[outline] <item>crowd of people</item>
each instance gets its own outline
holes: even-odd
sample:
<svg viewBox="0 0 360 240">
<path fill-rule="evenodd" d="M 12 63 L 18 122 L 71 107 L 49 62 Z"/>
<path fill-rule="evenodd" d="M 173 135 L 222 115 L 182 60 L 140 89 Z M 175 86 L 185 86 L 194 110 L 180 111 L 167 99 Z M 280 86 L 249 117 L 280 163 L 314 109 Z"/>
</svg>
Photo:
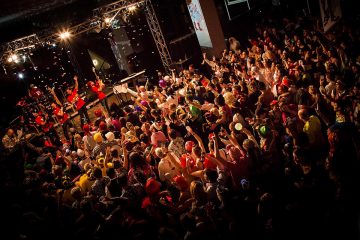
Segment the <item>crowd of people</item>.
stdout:
<svg viewBox="0 0 360 240">
<path fill-rule="evenodd" d="M 90 121 L 81 102 L 76 108 L 84 118 L 80 129 L 67 125 L 63 129 L 66 142 L 27 146 L 22 163 L 24 167 L 22 186 L 17 193 L 17 200 L 6 206 L 9 214 L 6 220 L 17 230 L 10 233 L 17 239 L 38 239 L 42 237 L 81 239 L 229 239 L 278 239 L 327 238 L 358 239 L 358 231 L 359 143 L 360 77 L 359 32 L 345 27 L 338 32 L 324 35 L 298 21 L 285 20 L 277 26 L 267 23 L 257 27 L 255 35 L 244 47 L 238 42 L 223 52 L 221 58 L 210 58 L 204 53 L 201 72 L 191 64 L 188 69 L 165 76 L 153 87 L 138 86 L 130 105 L 113 105 L 96 110 L 94 120 Z M 16 134 L 10 128 L 4 140 L 11 147 Z M 77 78 L 75 88 L 69 91 L 68 102 L 77 96 Z M 96 92 L 101 91 L 93 84 L 89 84 Z M 59 112 L 59 106 L 54 103 L 53 108 Z"/>
</svg>

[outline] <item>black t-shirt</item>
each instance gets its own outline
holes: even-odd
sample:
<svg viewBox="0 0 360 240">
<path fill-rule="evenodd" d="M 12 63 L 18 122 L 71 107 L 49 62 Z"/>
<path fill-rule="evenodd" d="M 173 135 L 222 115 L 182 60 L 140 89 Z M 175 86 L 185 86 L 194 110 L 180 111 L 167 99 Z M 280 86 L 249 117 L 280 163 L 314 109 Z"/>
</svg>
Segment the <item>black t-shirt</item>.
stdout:
<svg viewBox="0 0 360 240">
<path fill-rule="evenodd" d="M 249 106 L 250 109 L 254 112 L 257 106 L 256 104 L 260 95 L 261 95 L 261 92 L 259 91 L 255 91 L 257 92 L 252 92 L 252 93 L 248 95 L 247 104 L 245 105 Z"/>
<path fill-rule="evenodd" d="M 139 118 L 138 118 L 137 114 L 133 113 L 128 113 L 126 117 L 126 121 L 129 122 L 130 122 L 134 125 L 139 126 L 140 124 Z"/>
<path fill-rule="evenodd" d="M 119 180 L 116 176 L 116 178 L 110 180 L 110 181 L 107 185 L 107 187 L 112 197 L 120 197 L 122 193 L 121 183 L 120 185 Z"/>
<path fill-rule="evenodd" d="M 187 131 L 184 125 L 177 125 L 173 123 L 170 123 L 169 127 L 172 129 L 173 129 L 177 132 L 183 137 L 187 132 Z"/>
</svg>

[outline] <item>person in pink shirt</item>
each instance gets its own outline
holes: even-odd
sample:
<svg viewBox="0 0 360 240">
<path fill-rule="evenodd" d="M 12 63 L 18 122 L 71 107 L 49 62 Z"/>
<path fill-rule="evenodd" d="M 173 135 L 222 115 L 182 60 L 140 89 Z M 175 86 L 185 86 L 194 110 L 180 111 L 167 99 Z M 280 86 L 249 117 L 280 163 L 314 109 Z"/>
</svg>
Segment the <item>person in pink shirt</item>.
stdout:
<svg viewBox="0 0 360 240">
<path fill-rule="evenodd" d="M 155 146 L 156 147 L 162 146 L 167 140 L 167 139 L 164 133 L 161 131 L 156 130 L 154 127 L 150 127 L 152 128 L 150 129 L 152 133 L 151 136 L 151 144 Z"/>
</svg>

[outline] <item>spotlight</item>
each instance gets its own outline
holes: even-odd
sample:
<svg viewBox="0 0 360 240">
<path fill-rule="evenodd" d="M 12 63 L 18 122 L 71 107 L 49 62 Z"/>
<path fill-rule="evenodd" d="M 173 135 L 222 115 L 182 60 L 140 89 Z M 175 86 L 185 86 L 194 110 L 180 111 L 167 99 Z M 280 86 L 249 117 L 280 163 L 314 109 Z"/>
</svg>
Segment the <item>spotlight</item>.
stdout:
<svg viewBox="0 0 360 240">
<path fill-rule="evenodd" d="M 22 73 L 18 73 L 18 75 L 19 79 L 23 79 L 24 78 L 24 74 Z"/>
<path fill-rule="evenodd" d="M 133 6 L 128 7 L 128 11 L 133 12 L 137 9 L 137 6 L 135 5 L 131 5 Z"/>
<path fill-rule="evenodd" d="M 9 56 L 7 60 L 10 64 L 13 60 L 11 56 Z"/>
<path fill-rule="evenodd" d="M 107 25 L 108 24 L 111 22 L 111 18 L 107 17 L 104 19 L 104 21 Z"/>
<path fill-rule="evenodd" d="M 19 62 L 19 58 L 18 55 L 14 54 L 13 54 L 9 57 L 11 58 L 13 62 L 18 63 Z M 9 59 L 8 60 L 9 62 Z"/>
<path fill-rule="evenodd" d="M 22 57 L 24 61 L 26 60 L 26 56 L 24 54 Z"/>
<path fill-rule="evenodd" d="M 93 60 L 92 61 L 94 66 L 97 66 L 98 65 L 98 61 L 95 59 Z"/>
<path fill-rule="evenodd" d="M 63 31 L 65 32 L 61 32 L 59 35 L 60 39 L 65 40 L 65 39 L 69 39 L 71 37 L 71 33 L 68 31 Z"/>
</svg>

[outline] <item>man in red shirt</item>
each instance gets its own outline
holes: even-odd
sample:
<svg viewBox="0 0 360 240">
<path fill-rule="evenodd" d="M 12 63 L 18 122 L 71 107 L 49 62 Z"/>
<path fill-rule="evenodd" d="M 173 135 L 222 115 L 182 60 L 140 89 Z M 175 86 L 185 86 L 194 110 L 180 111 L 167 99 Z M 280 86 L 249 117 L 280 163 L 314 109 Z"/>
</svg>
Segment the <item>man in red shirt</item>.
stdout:
<svg viewBox="0 0 360 240">
<path fill-rule="evenodd" d="M 86 103 L 78 94 L 78 77 L 76 76 L 74 76 L 75 86 L 73 90 L 70 88 L 67 89 L 66 92 L 68 94 L 67 99 L 68 102 L 75 105 L 77 111 L 80 116 L 81 125 L 84 125 L 84 120 L 88 123 L 90 123 L 90 119 L 88 115 L 86 107 Z"/>
<path fill-rule="evenodd" d="M 97 94 L 98 99 L 102 106 L 106 109 L 109 114 L 110 112 L 107 102 L 107 99 L 105 93 L 102 91 L 104 87 L 105 86 L 101 80 L 101 79 L 98 78 L 96 83 L 92 81 L 89 81 L 87 84 L 87 85 L 91 90 L 93 93 Z"/>
<path fill-rule="evenodd" d="M 35 118 L 35 122 L 38 128 L 41 129 L 45 136 L 46 137 L 48 137 L 51 141 L 53 143 L 60 147 L 61 143 L 61 142 L 57 132 L 54 127 L 54 126 L 53 122 L 49 120 L 48 116 L 46 113 L 38 112 L 33 112 L 33 114 Z"/>
<path fill-rule="evenodd" d="M 61 107 L 55 103 L 52 103 L 51 106 L 53 110 L 53 113 L 56 117 L 59 123 L 62 127 L 63 133 L 65 138 L 68 140 L 70 139 L 69 136 L 69 128 L 73 127 L 73 125 L 70 120 L 69 115 L 65 112 L 64 112 L 62 107 Z"/>
</svg>

